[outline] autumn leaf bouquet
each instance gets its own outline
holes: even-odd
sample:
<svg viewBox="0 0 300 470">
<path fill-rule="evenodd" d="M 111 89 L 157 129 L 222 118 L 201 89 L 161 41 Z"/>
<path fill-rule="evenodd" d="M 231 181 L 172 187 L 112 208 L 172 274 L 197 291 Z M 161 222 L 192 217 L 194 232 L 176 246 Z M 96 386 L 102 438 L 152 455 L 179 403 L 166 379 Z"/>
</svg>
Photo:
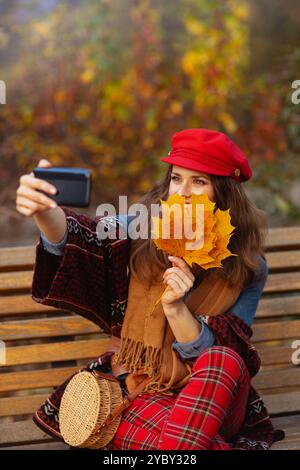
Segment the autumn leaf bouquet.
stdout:
<svg viewBox="0 0 300 470">
<path fill-rule="evenodd" d="M 231 225 L 230 209 L 224 211 L 219 209 L 215 210 L 215 203 L 209 200 L 207 194 L 195 195 L 197 194 L 191 194 L 190 203 L 186 204 L 184 196 L 176 194 L 169 196 L 167 201 L 161 200 L 161 214 L 156 217 L 152 217 L 152 233 L 153 241 L 158 249 L 162 250 L 170 255 L 180 257 L 184 259 L 191 268 L 194 263 L 205 269 L 222 267 L 222 261 L 228 257 L 237 255 L 230 252 L 228 248 L 229 241 L 235 227 Z"/>
</svg>

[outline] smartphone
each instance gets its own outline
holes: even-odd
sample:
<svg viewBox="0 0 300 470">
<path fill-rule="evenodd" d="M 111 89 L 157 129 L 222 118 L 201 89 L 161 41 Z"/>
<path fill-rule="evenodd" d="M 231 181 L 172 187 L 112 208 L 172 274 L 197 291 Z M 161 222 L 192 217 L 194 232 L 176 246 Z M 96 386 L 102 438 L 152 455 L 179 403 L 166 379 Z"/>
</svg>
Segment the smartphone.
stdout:
<svg viewBox="0 0 300 470">
<path fill-rule="evenodd" d="M 38 167 L 33 170 L 35 177 L 45 180 L 57 188 L 57 192 L 56 195 L 51 195 L 47 193 L 47 197 L 51 198 L 59 205 L 79 207 L 88 207 L 90 203 L 90 199 L 92 182 L 92 171 L 87 169 L 79 168 L 66 168 L 60 167 L 42 168 Z"/>
</svg>

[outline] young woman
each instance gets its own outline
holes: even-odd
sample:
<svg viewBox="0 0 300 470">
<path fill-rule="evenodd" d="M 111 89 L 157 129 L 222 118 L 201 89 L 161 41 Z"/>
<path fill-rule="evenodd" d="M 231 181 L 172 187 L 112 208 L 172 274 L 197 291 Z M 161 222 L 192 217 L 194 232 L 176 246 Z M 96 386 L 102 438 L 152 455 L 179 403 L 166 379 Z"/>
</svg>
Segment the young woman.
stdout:
<svg viewBox="0 0 300 470">
<path fill-rule="evenodd" d="M 189 204 L 191 194 L 207 194 L 220 210 L 230 209 L 232 225 L 236 227 L 228 248 L 237 255 L 223 260 L 221 268 L 205 270 L 195 265 L 192 270 L 181 258 L 168 256 L 155 248 L 152 238 L 132 240 L 120 236 L 131 220 L 123 214 L 115 218 L 116 237 L 102 240 L 97 236 L 97 223 L 111 228 L 111 218 L 99 217 L 92 219 L 63 207 L 52 208 L 53 201 L 38 191 L 52 192 L 50 185 L 32 175 L 22 175 L 17 193 L 17 210 L 27 216 L 33 216 L 42 233 L 37 247 L 32 293 L 34 301 L 76 312 L 94 322 L 112 336 L 108 351 L 83 369 L 113 373 L 120 381 L 125 395 L 146 377 L 152 378 L 144 391 L 123 414 L 121 423 L 114 438 L 107 448 L 112 449 L 174 450 L 267 449 L 283 435 L 275 432 L 263 402 L 251 385 L 251 378 L 259 371 L 260 359 L 250 341 L 252 323 L 268 272 L 263 252 L 263 217 L 246 196 L 241 184 L 253 176 L 246 157 L 224 133 L 202 129 L 188 129 L 174 134 L 170 154 L 161 160 L 169 165 L 165 176 L 141 201 L 147 208 L 174 193 L 184 196 Z M 38 410 L 34 417 L 35 423 L 51 435 L 60 438 L 58 412 L 61 398 L 70 376 Z M 155 308 L 155 302 L 162 291 L 161 301 Z M 39 166 L 50 166 L 49 162 L 41 161 Z"/>
</svg>

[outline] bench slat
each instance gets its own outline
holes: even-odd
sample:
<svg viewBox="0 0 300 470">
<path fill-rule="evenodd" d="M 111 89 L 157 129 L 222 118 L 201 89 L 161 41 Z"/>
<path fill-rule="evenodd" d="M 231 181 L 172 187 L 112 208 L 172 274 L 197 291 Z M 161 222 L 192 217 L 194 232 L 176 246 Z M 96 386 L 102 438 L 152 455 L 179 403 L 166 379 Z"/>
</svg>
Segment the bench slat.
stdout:
<svg viewBox="0 0 300 470">
<path fill-rule="evenodd" d="M 63 382 L 71 375 L 79 370 L 82 367 L 77 366 L 37 370 L 6 373 L 0 383 L 0 392 L 8 392 L 20 390 L 47 388 L 56 386 Z M 254 378 L 253 382 L 256 388 L 260 390 L 300 386 L 300 369 L 295 366 L 291 366 L 284 369 L 277 369 L 275 374 L 274 370 L 262 371 Z"/>
<path fill-rule="evenodd" d="M 22 291 L 22 292 L 26 291 L 30 292 L 32 285 L 32 278 L 33 274 L 32 271 L 20 271 L 22 272 L 0 273 L 0 293 L 14 293 Z M 288 292 L 300 290 L 300 276 L 296 273 L 281 273 L 279 274 L 269 274 L 264 290 L 264 293 L 284 292 Z"/>
<path fill-rule="evenodd" d="M 290 393 L 266 394 L 262 393 L 262 397 L 265 403 L 269 413 L 272 415 L 278 414 L 291 413 L 300 413 L 300 392 L 288 392 Z"/>
<path fill-rule="evenodd" d="M 0 267 L 0 271 L 7 271 L 13 269 L 17 270 L 20 269 L 32 269 L 35 259 L 36 247 L 31 245 L 26 247 L 21 247 L 1 248 Z"/>
<path fill-rule="evenodd" d="M 299 273 L 281 273 L 279 274 L 269 274 L 263 291 L 265 294 L 285 292 L 291 292 L 300 290 L 300 277 Z"/>
<path fill-rule="evenodd" d="M 3 398 L 0 398 L 0 416 L 15 416 L 20 415 L 33 414 L 36 410 L 49 396 L 49 394 L 39 394 L 37 395 L 23 396 Z"/>
<path fill-rule="evenodd" d="M 265 371 L 261 371 L 253 380 L 254 387 L 261 391 L 263 390 L 280 388 L 295 387 L 300 385 L 300 368 L 293 366 L 288 367 L 290 368 Z"/>
<path fill-rule="evenodd" d="M 77 315 L 73 315 L 68 317 L 60 317 L 14 322 L 3 322 L 0 326 L 0 336 L 4 341 L 13 340 L 30 339 L 48 337 L 77 335 L 82 334 L 97 333 L 101 332 L 100 328 L 93 323 Z M 253 342 L 258 342 L 294 338 L 298 339 L 300 330 L 300 320 L 291 320 L 288 321 L 257 323 L 253 325 Z"/>
<path fill-rule="evenodd" d="M 0 269 L 2 270 L 11 267 L 17 267 L 26 265 L 33 266 L 35 257 L 36 246 L 31 245 L 29 246 L 13 247 L 5 248 L 1 248 Z M 270 228 L 267 235 L 266 244 L 266 249 L 273 249 L 278 248 L 282 250 L 287 249 L 294 246 L 300 248 L 300 227 L 294 226 L 289 227 L 279 228 Z"/>
<path fill-rule="evenodd" d="M 27 420 L 11 423 L 1 423 L 0 443 L 0 447 L 14 444 L 39 443 L 53 441 L 53 438 L 51 436 L 44 432 L 31 420 Z"/>
<path fill-rule="evenodd" d="M 259 302 L 258 308 L 256 313 L 255 318 L 264 318 L 275 317 L 289 315 L 295 315 L 300 314 L 300 294 L 290 296 L 282 296 L 274 298 L 262 297 Z"/>
<path fill-rule="evenodd" d="M 7 348 L 6 359 L 6 366 L 24 365 L 31 364 L 39 364 L 47 362 L 59 362 L 68 360 L 89 359 L 94 359 L 106 351 L 109 338 L 104 335 L 97 339 L 63 342 L 40 344 L 36 345 L 20 346 Z M 262 361 L 262 365 L 283 364 L 290 364 L 292 355 L 295 350 L 289 347 L 264 347 L 257 343 L 257 349 Z"/>
<path fill-rule="evenodd" d="M 287 364 L 292 365 L 292 355 L 295 351 L 295 349 L 288 347 L 262 347 L 259 345 L 255 345 L 261 360 L 262 366 L 278 365 Z"/>
<path fill-rule="evenodd" d="M 37 450 L 55 450 L 53 451 L 62 450 L 69 450 L 69 446 L 66 444 L 62 442 L 57 442 L 52 442 L 37 444 L 32 444 L 17 446 L 13 446 L 0 449 L 3 450 L 26 450 L 30 451 Z"/>
<path fill-rule="evenodd" d="M 0 317 L 19 315 L 26 316 L 33 315 L 65 312 L 65 310 L 61 310 L 51 306 L 43 305 L 34 301 L 28 293 L 24 295 L 18 295 L 4 296 L 0 298 Z M 279 297 L 272 298 L 264 296 L 261 298 L 259 303 L 255 318 L 264 318 L 300 314 L 300 293 L 292 296 L 288 295 L 282 295 Z"/>
<path fill-rule="evenodd" d="M 266 257 L 267 263 L 269 270 L 290 269 L 288 270 L 300 268 L 300 250 L 291 250 L 293 251 L 281 252 L 274 252 L 266 253 Z"/>
<path fill-rule="evenodd" d="M 28 293 L 24 295 L 16 295 L 4 296 L 0 298 L 0 317 L 3 316 L 24 315 L 22 316 L 37 314 L 57 313 L 65 311 L 49 306 L 43 305 L 34 301 Z M 271 298 L 264 296 L 260 299 L 259 305 L 256 314 L 256 318 L 271 317 L 282 316 L 287 315 L 300 314 L 300 293 L 292 296 L 286 295 L 282 295 L 279 297 Z"/>
<path fill-rule="evenodd" d="M 295 449 L 300 450 L 300 415 L 292 415 L 289 416 L 273 418 L 272 422 L 275 428 L 284 430 L 285 434 L 285 439 L 274 444 L 271 449 L 274 450 L 289 450 Z"/>
<path fill-rule="evenodd" d="M 291 320 L 289 321 L 272 322 L 258 323 L 254 323 L 253 328 L 253 335 L 252 342 L 256 343 L 257 342 L 276 340 L 299 338 L 300 326 L 300 320 Z"/>
<path fill-rule="evenodd" d="M 99 333 L 100 329 L 97 325 L 77 315 L 73 315 L 68 317 L 59 317 L 46 319 L 30 320 L 14 322 L 4 322 L 0 324 L 0 337 L 5 341 L 11 340 L 30 339 L 47 337 L 64 336 L 78 335 L 92 333 Z"/>
<path fill-rule="evenodd" d="M 40 405 L 48 398 L 49 394 L 39 394 L 41 395 L 36 395 L 16 397 L 2 398 L 0 400 L 0 416 L 15 416 L 20 415 L 33 414 Z M 266 394 L 262 394 L 263 401 L 264 400 L 268 410 L 271 415 L 277 414 L 292 413 L 300 412 L 300 392 L 288 392 L 290 393 Z"/>
<path fill-rule="evenodd" d="M 270 249 L 274 250 L 279 248 L 280 250 L 289 248 L 294 247 L 300 247 L 300 227 L 294 226 L 289 227 L 279 228 L 272 228 L 268 230 L 266 241 L 266 248 L 270 250 Z"/>
<path fill-rule="evenodd" d="M 282 248 L 293 246 L 297 246 L 300 247 L 300 226 L 289 226 L 291 227 L 277 228 L 269 228 L 267 235 L 266 243 L 266 247 L 273 248 L 278 246 Z M 29 259 L 30 264 L 34 264 L 35 255 L 35 251 L 36 247 L 32 245 L 27 246 L 5 248 L 1 248 L 1 252 L 4 256 L 1 256 L 0 266 L 6 267 L 8 264 L 14 266 L 20 263 L 17 259 L 24 259 L 27 263 Z"/>
<path fill-rule="evenodd" d="M 25 449 L 29 445 L 33 445 L 44 444 L 47 449 L 46 444 L 50 442 L 56 444 L 60 443 L 66 445 L 63 443 L 54 441 L 50 436 L 42 431 L 34 424 L 32 420 L 27 420 L 14 423 L 4 423 L 1 425 L 0 442 L 1 451 L 6 446 L 15 446 L 16 449 L 20 449 L 22 445 Z M 275 428 L 284 430 L 286 434 L 286 438 L 282 441 L 277 442 L 272 446 L 272 450 L 287 449 L 291 448 L 300 449 L 300 426 L 299 415 L 292 416 L 273 418 L 272 421 Z"/>
<path fill-rule="evenodd" d="M 274 443 L 271 449 L 272 450 L 276 451 L 277 450 L 300 450 L 300 436 L 295 439 L 296 440 L 290 439 L 285 439 L 282 441 L 281 441 Z"/>
<path fill-rule="evenodd" d="M 275 428 L 280 429 L 282 429 L 286 431 L 287 437 L 291 437 L 296 436 L 300 433 L 300 416 L 298 415 L 287 415 L 289 416 L 274 417 L 272 418 L 272 422 Z"/>
<path fill-rule="evenodd" d="M 82 359 L 93 359 L 105 352 L 109 338 L 103 335 L 103 338 L 77 341 L 69 341 L 25 346 L 9 347 L 6 352 L 6 366 L 22 365 L 29 364 L 38 364 L 48 362 Z"/>
<path fill-rule="evenodd" d="M 72 366 L 74 367 L 58 368 L 30 371 L 7 373 L 3 375 L 0 384 L 0 392 L 8 392 L 21 390 L 25 390 L 47 388 L 51 388 L 60 384 L 66 380 L 66 379 L 81 368 L 77 366 Z"/>
<path fill-rule="evenodd" d="M 17 315 L 21 315 L 25 317 L 28 315 L 37 314 L 57 313 L 63 311 L 54 307 L 49 306 L 38 303 L 33 300 L 30 294 L 26 294 L 24 295 L 14 295 L 4 296 L 0 298 L 0 317 Z"/>
<path fill-rule="evenodd" d="M 0 294 L 18 292 L 22 291 L 26 291 L 30 292 L 32 284 L 33 273 L 31 269 L 30 271 L 24 271 L 16 272 L 18 271 L 8 272 L 0 272 Z"/>
</svg>

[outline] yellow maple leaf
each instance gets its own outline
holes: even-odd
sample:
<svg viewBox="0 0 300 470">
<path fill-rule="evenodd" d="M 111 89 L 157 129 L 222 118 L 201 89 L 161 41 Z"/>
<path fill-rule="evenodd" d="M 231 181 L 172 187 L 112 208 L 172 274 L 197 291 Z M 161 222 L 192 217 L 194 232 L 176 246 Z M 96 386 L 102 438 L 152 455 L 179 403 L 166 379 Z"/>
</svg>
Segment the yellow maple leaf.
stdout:
<svg viewBox="0 0 300 470">
<path fill-rule="evenodd" d="M 215 212 L 215 203 L 209 200 L 207 194 L 198 195 L 192 194 L 189 205 L 185 203 L 185 197 L 175 194 L 170 196 L 167 201 L 161 200 L 161 213 L 160 217 L 152 217 L 152 234 L 153 240 L 156 246 L 170 255 L 181 257 L 192 267 L 193 263 L 198 265 L 205 269 L 222 266 L 221 261 L 230 256 L 237 256 L 229 251 L 227 247 L 234 228 L 231 224 L 229 209 L 225 211 L 218 209 Z"/>
</svg>

